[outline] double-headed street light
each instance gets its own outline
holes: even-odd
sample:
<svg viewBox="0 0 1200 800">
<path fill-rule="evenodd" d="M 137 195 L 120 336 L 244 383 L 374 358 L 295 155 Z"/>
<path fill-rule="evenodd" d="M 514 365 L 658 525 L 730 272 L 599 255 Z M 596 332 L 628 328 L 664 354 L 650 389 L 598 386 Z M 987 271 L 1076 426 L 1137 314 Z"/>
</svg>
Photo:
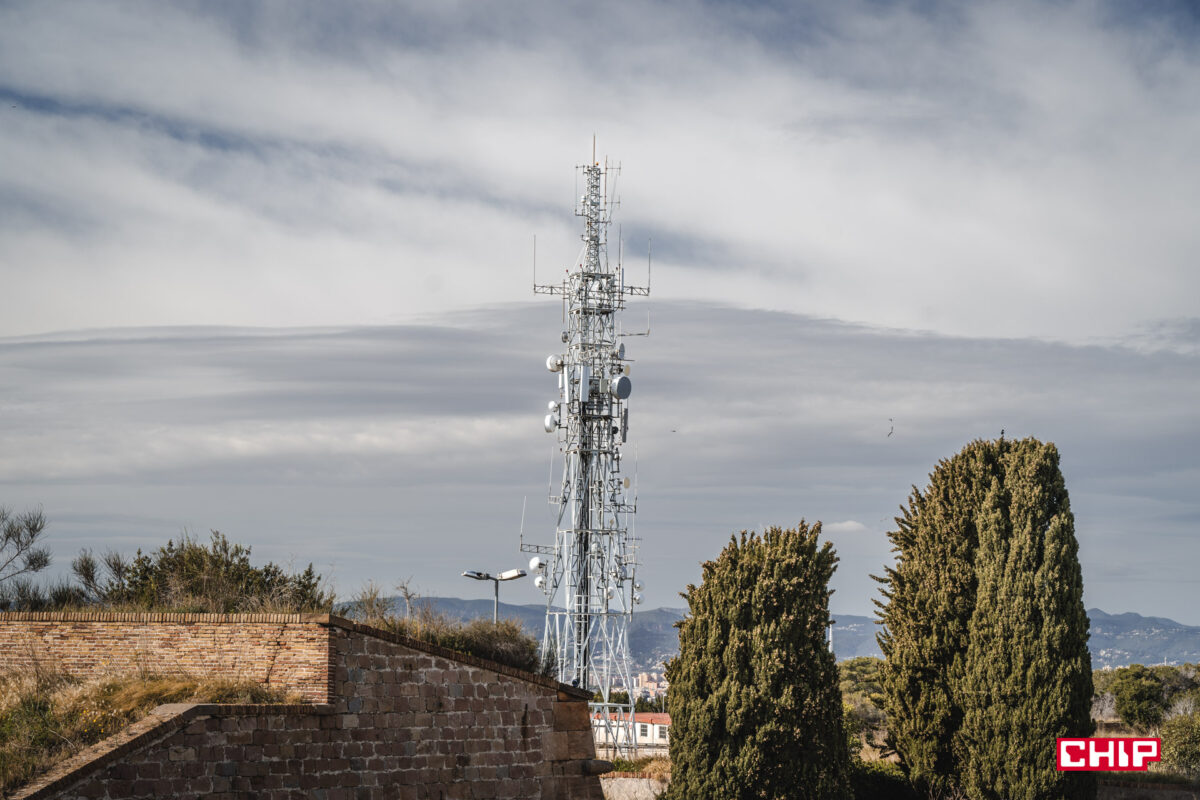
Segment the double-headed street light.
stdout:
<svg viewBox="0 0 1200 800">
<path fill-rule="evenodd" d="M 523 577 L 527 575 L 526 571 L 522 569 L 513 569 L 494 575 L 484 572 L 473 570 L 467 570 L 462 573 L 463 576 L 482 581 L 487 580 L 493 581 L 495 585 L 493 623 L 497 625 L 498 621 L 499 583 L 502 581 L 508 581 Z"/>
</svg>

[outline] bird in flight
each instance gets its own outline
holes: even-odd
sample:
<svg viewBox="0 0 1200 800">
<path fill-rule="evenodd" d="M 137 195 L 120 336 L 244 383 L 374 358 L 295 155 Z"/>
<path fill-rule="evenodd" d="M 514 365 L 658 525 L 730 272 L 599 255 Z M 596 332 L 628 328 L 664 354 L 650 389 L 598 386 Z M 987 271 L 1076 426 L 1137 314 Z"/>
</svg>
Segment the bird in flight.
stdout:
<svg viewBox="0 0 1200 800">
<path fill-rule="evenodd" d="M 888 435 L 886 436 L 890 438 L 893 435 L 894 431 L 894 424 L 892 424 L 891 429 L 890 428 Z M 894 423 L 893 418 L 889 418 L 889 423 Z"/>
</svg>

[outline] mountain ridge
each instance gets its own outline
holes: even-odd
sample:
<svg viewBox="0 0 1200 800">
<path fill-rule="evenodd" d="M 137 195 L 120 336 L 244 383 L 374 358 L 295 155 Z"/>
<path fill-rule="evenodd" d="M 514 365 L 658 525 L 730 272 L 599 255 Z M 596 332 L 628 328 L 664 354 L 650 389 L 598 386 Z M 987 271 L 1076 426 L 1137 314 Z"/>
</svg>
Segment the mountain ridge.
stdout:
<svg viewBox="0 0 1200 800">
<path fill-rule="evenodd" d="M 1094 668 L 1114 668 L 1134 663 L 1151 664 L 1200 663 L 1200 626 L 1189 626 L 1167 618 L 1143 616 L 1134 612 L 1110 614 L 1096 607 L 1087 611 L 1091 622 L 1089 645 Z M 686 608 L 661 607 L 635 612 L 628 631 L 635 672 L 661 671 L 665 661 L 679 653 L 675 624 L 685 616 Z M 874 617 L 834 613 L 833 647 L 839 661 L 861 656 L 882 657 L 875 636 L 879 628 Z M 464 621 L 492 616 L 492 599 L 470 599 L 439 597 L 422 597 L 414 602 L 446 616 Z M 546 607 L 541 604 L 512 604 L 501 602 L 499 608 L 501 618 L 518 620 L 526 631 L 540 639 Z M 404 606 L 398 598 L 387 598 L 398 612 Z"/>
</svg>

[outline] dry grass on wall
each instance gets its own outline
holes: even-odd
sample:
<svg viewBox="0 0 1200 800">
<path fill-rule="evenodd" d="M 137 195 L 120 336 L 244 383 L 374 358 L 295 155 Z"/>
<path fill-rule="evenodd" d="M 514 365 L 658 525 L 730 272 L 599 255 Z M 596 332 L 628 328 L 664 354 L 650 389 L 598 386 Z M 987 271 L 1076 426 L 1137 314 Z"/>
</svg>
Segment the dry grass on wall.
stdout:
<svg viewBox="0 0 1200 800">
<path fill-rule="evenodd" d="M 383 597 L 381 587 L 369 582 L 350 602 L 344 613 L 356 621 L 369 626 L 496 662 L 532 673 L 550 677 L 557 671 L 554 663 L 543 664 L 540 659 L 540 641 L 524 631 L 519 620 L 504 619 L 494 623 L 489 619 L 478 619 L 462 622 L 435 611 L 426 604 L 417 603 L 410 613 L 400 614 L 389 599 Z"/>
<path fill-rule="evenodd" d="M 156 706 L 167 703 L 273 703 L 298 702 L 296 698 L 251 682 L 192 677 L 185 675 L 156 675 L 112 676 L 82 681 L 64 673 L 39 667 L 31 670 L 0 674 L 0 796 L 7 793 L 88 746 L 98 742 L 147 715 Z"/>
</svg>

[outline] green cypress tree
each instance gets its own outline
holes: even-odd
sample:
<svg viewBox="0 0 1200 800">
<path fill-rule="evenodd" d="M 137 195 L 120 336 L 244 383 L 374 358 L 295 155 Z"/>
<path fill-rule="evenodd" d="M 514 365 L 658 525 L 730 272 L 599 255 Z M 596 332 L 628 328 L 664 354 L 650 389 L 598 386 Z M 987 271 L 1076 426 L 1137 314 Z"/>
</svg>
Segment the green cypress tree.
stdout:
<svg viewBox="0 0 1200 800">
<path fill-rule="evenodd" d="M 952 796 L 957 792 L 959 767 L 955 746 L 963 712 L 952 688 L 965 667 L 969 623 L 975 602 L 975 552 L 978 541 L 976 518 L 988 484 L 981 480 L 999 471 L 996 455 L 987 442 L 974 442 L 953 458 L 940 461 L 923 493 L 914 486 L 907 505 L 896 520 L 898 528 L 889 534 L 896 557 L 895 566 L 885 569 L 883 594 L 885 603 L 878 603 L 883 631 L 878 637 L 885 659 L 881 674 L 890 745 L 898 752 L 913 784 L 930 797 Z"/>
<path fill-rule="evenodd" d="M 687 587 L 689 614 L 680 624 L 680 654 L 668 666 L 672 775 L 667 797 L 694 800 L 737 798 L 809 798 L 827 800 L 848 797 L 849 756 L 842 726 L 842 707 L 835 659 L 827 644 L 829 582 L 838 561 L 830 543 L 819 544 L 820 522 L 808 528 L 803 521 L 794 531 L 772 527 L 761 535 L 745 532 L 733 538 L 716 560 L 704 563 L 702 585 Z"/>
<path fill-rule="evenodd" d="M 914 490 L 895 531 L 889 534 L 897 556 L 895 566 L 884 571 L 880 643 L 887 660 L 881 673 L 890 738 L 913 782 L 930 797 L 1078 798 L 1094 796 L 1094 783 L 1081 774 L 1054 771 L 1054 737 L 1088 735 L 1092 729 L 1088 713 L 1091 690 L 1090 657 L 1086 648 L 1088 621 L 1082 605 L 1082 582 L 1067 495 L 1054 446 L 1031 439 L 1016 442 L 978 440 L 937 466 L 925 491 Z"/>
<path fill-rule="evenodd" d="M 998 443 L 1003 475 L 993 476 L 981 515 L 976 570 L 978 578 L 975 608 L 971 618 L 965 672 L 957 691 L 964 712 L 960 738 L 964 785 L 969 797 L 981 800 L 1070 800 L 1095 797 L 1094 775 L 1055 770 L 1055 737 L 1090 735 L 1094 729 L 1090 716 L 1092 673 L 1087 644 L 1089 622 L 1082 601 L 1083 585 L 1067 492 L 1054 445 L 1027 439 Z"/>
</svg>

